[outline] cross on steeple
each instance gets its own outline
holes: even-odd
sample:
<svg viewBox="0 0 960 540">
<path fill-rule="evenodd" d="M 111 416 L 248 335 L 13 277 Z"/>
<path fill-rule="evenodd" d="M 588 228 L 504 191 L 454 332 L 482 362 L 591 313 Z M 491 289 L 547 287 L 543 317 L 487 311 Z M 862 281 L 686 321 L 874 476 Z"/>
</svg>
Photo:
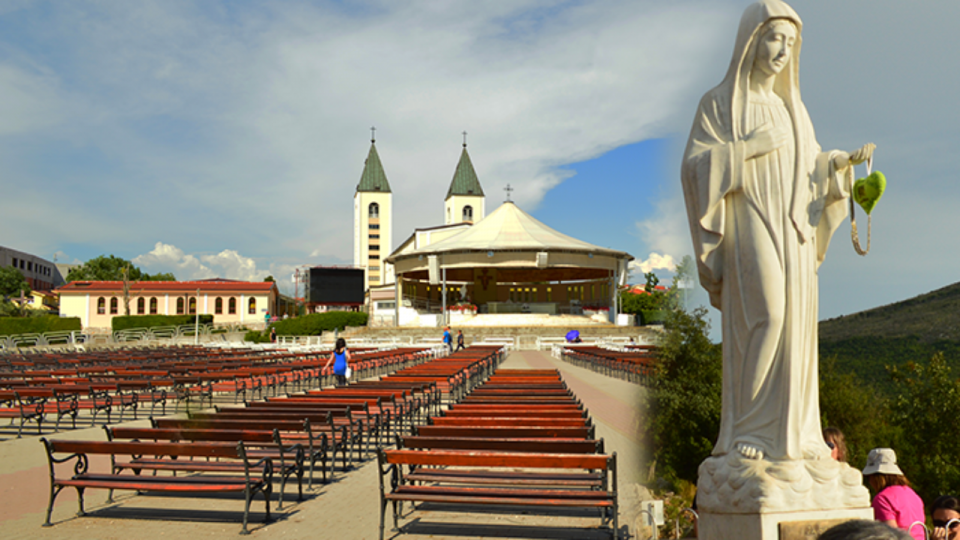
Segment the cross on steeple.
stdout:
<svg viewBox="0 0 960 540">
<path fill-rule="evenodd" d="M 467 132 L 465 131 L 461 134 L 463 134 L 463 147 L 466 148 L 467 146 L 466 140 Z"/>
<path fill-rule="evenodd" d="M 375 143 L 375 133 L 376 129 L 375 127 L 371 127 L 371 143 Z"/>
<path fill-rule="evenodd" d="M 507 193 L 507 197 L 506 201 L 511 203 L 510 194 L 513 190 L 514 192 L 514 188 L 512 188 L 508 183 L 507 185 L 504 189 Z"/>
</svg>

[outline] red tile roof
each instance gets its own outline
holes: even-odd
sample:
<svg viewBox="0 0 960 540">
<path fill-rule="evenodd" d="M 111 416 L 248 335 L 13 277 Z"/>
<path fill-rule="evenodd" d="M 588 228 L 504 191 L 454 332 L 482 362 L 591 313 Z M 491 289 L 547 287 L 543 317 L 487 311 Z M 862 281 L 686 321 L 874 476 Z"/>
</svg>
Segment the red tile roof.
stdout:
<svg viewBox="0 0 960 540">
<path fill-rule="evenodd" d="M 135 293 L 147 292 L 154 293 L 179 293 L 194 292 L 198 289 L 202 292 L 235 292 L 268 293 L 276 288 L 274 282 L 251 282 L 227 280 L 203 280 L 201 281 L 139 281 L 130 283 L 130 292 Z M 62 294 L 81 293 L 87 291 L 110 292 L 123 292 L 123 281 L 76 281 L 65 284 L 56 291 Z"/>
</svg>

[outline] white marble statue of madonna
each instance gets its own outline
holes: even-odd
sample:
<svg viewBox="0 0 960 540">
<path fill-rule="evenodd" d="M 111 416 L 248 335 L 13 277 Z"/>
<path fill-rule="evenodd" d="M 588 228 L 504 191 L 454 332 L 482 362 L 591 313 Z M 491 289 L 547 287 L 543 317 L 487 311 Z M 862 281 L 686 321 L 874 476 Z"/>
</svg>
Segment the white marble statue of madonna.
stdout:
<svg viewBox="0 0 960 540">
<path fill-rule="evenodd" d="M 712 304 L 722 312 L 723 362 L 722 420 L 713 457 L 732 455 L 741 460 L 828 460 L 830 452 L 823 439 L 819 420 L 817 329 L 818 307 L 817 267 L 823 262 L 831 236 L 846 216 L 853 164 L 862 162 L 874 152 L 872 143 L 850 154 L 838 150 L 822 152 L 800 94 L 798 78 L 802 22 L 794 10 L 780 0 L 764 0 L 748 7 L 742 18 L 730 67 L 724 80 L 701 99 L 682 164 L 682 181 L 701 283 L 709 293 Z"/>
</svg>

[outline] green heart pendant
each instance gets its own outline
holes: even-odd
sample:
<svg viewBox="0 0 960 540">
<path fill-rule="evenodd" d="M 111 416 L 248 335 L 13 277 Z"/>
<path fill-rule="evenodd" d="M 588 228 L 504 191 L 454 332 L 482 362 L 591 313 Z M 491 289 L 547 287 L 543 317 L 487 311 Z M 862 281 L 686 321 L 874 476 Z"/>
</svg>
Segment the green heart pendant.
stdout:
<svg viewBox="0 0 960 540">
<path fill-rule="evenodd" d="M 854 183 L 852 196 L 855 202 L 859 204 L 869 216 L 874 207 L 881 197 L 886 187 L 886 180 L 884 175 L 879 171 L 875 171 L 865 178 L 860 178 Z"/>
</svg>

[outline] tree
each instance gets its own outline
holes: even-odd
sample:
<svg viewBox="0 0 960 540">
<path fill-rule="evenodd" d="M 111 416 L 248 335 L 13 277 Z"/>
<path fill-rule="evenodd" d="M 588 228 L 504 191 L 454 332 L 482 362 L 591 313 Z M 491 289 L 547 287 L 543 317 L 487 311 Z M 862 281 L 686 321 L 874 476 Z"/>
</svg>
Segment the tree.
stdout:
<svg viewBox="0 0 960 540">
<path fill-rule="evenodd" d="M 868 452 L 871 448 L 891 446 L 898 436 L 898 429 L 890 423 L 890 402 L 873 387 L 867 384 L 854 373 L 839 371 L 837 358 L 833 356 L 820 359 L 819 372 L 819 397 L 822 427 L 836 427 L 843 432 L 847 448 L 847 462 L 856 467 L 865 463 Z"/>
<path fill-rule="evenodd" d="M 128 280 L 133 281 L 176 281 L 173 273 L 160 273 L 153 275 L 143 272 L 129 261 L 112 255 L 106 256 L 102 255 L 88 261 L 81 266 L 71 269 L 66 278 L 66 282 L 79 281 L 124 281 L 123 268 L 129 268 Z"/>
<path fill-rule="evenodd" d="M 671 481 L 682 480 L 696 483 L 700 463 L 710 454 L 719 432 L 722 386 L 722 346 L 710 342 L 706 308 L 701 306 L 690 312 L 680 308 L 669 311 L 664 326 L 664 333 L 661 339 L 657 367 L 650 390 L 648 418 L 653 419 L 651 432 L 654 463 L 663 477 Z"/>
<path fill-rule="evenodd" d="M 892 403 L 892 422 L 902 430 L 898 441 L 883 445 L 893 447 L 896 451 L 901 468 L 927 503 L 942 494 L 954 493 L 960 482 L 960 449 L 952 439 L 952 430 L 960 415 L 960 381 L 955 376 L 941 353 L 937 353 L 927 362 L 910 362 L 898 368 L 888 368 L 898 391 Z"/>
<path fill-rule="evenodd" d="M 18 297 L 22 294 L 27 295 L 31 293 L 31 288 L 21 272 L 11 266 L 7 267 L 0 267 L 0 296 L 9 297 Z"/>
<path fill-rule="evenodd" d="M 269 275 L 262 281 L 267 282 L 275 282 L 275 280 L 273 276 L 271 275 Z"/>
</svg>

